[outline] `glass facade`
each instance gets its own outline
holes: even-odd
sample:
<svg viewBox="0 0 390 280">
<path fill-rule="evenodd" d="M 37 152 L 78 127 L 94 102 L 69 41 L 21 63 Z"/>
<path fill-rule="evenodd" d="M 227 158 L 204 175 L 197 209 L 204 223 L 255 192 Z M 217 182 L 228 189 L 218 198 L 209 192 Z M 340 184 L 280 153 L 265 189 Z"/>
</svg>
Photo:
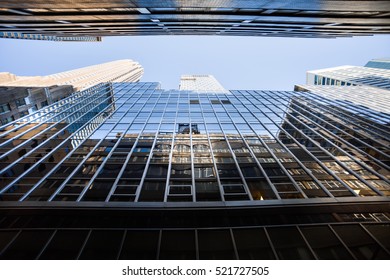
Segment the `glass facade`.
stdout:
<svg viewBox="0 0 390 280">
<path fill-rule="evenodd" d="M 239 90 L 221 93 L 168 90 L 160 90 L 158 83 L 115 83 L 95 86 L 0 128 L 1 165 L 0 214 L 2 258 L 41 258 L 176 259 L 382 259 L 390 258 L 388 245 L 390 188 L 389 179 L 390 116 L 368 109 L 364 113 L 350 107 L 347 101 L 336 102 L 308 92 L 300 92 Z M 26 213 L 20 206 L 15 213 L 11 211 L 16 205 L 36 208 L 34 213 Z M 36 237 L 40 238 L 28 251 L 19 249 Z M 65 247 L 68 234 L 80 241 Z M 109 241 L 102 246 L 103 236 L 110 236 Z"/>
<path fill-rule="evenodd" d="M 80 5 L 71 2 L 50 1 L 50 5 L 44 0 L 19 2 L 17 6 L 11 1 L 0 1 L 0 38 L 12 38 L 46 40 L 63 41 L 101 41 L 100 36 L 133 36 L 156 35 L 197 35 L 242 36 L 296 37 L 311 38 L 315 37 L 326 38 L 361 36 L 380 34 L 389 34 L 389 26 L 388 17 L 389 7 L 387 1 L 379 0 L 361 0 L 351 5 L 350 1 L 319 0 L 313 1 L 291 0 L 255 1 L 239 0 L 175 1 L 159 1 L 155 0 L 139 1 L 109 0 L 111 1 L 83 0 Z"/>
</svg>

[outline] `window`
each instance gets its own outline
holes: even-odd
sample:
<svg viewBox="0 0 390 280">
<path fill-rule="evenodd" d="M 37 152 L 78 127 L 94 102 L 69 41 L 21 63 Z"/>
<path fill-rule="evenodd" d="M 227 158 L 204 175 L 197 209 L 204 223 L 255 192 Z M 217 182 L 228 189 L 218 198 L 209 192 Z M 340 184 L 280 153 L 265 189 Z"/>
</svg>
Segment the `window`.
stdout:
<svg viewBox="0 0 390 280">
<path fill-rule="evenodd" d="M 199 134 L 199 132 L 197 124 L 190 124 L 178 124 L 178 133 L 183 134 L 189 134 L 191 133 L 190 128 L 191 127 L 192 133 L 193 134 Z"/>
<path fill-rule="evenodd" d="M 174 260 L 179 259 L 196 259 L 195 235 L 195 231 L 191 230 L 162 230 L 161 245 L 160 254 L 159 259 L 170 259 Z"/>
<path fill-rule="evenodd" d="M 11 122 L 14 121 L 14 117 L 12 116 L 5 118 L 1 120 L 2 125 L 3 124 L 6 124 Z"/>
<path fill-rule="evenodd" d="M 30 114 L 29 113 L 26 109 L 26 111 L 22 111 L 19 113 L 20 117 L 22 117 Z"/>
<path fill-rule="evenodd" d="M 20 99 L 15 100 L 16 106 L 18 107 L 26 105 L 25 99 L 24 98 L 20 98 Z"/>
<path fill-rule="evenodd" d="M 0 104 L 0 113 L 10 112 L 8 111 L 10 111 L 10 107 L 8 103 L 4 104 Z"/>
<path fill-rule="evenodd" d="M 42 103 L 41 101 L 41 108 L 47 106 L 48 106 L 48 102 L 47 101 L 43 101 Z"/>
</svg>

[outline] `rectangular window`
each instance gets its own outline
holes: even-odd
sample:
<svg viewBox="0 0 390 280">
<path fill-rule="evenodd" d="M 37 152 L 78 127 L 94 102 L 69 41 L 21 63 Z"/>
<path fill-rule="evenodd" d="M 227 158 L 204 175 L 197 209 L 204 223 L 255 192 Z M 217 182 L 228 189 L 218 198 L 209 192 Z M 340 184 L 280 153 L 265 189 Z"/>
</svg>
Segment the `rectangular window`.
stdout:
<svg viewBox="0 0 390 280">
<path fill-rule="evenodd" d="M 26 105 L 25 99 L 24 98 L 20 98 L 20 99 L 15 100 L 16 106 L 18 107 Z"/>
<path fill-rule="evenodd" d="M 29 113 L 26 109 L 26 111 L 22 111 L 19 113 L 20 117 L 22 117 L 30 114 Z"/>
<path fill-rule="evenodd" d="M 8 103 L 4 103 L 6 104 L 0 104 L 0 113 L 10 112 L 8 111 L 10 111 L 10 107 Z"/>
<path fill-rule="evenodd" d="M 12 116 L 5 118 L 1 120 L 2 125 L 3 124 L 6 124 L 11 122 L 14 121 L 14 117 Z"/>
</svg>

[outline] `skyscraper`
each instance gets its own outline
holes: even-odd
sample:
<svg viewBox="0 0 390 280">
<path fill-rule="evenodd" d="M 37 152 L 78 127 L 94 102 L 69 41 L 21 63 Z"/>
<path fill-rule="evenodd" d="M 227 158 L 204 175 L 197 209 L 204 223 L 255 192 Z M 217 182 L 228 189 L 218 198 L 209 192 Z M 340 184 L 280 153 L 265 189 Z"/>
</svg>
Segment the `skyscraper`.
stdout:
<svg viewBox="0 0 390 280">
<path fill-rule="evenodd" d="M 309 85 L 320 85 L 343 86 L 348 86 L 363 85 L 377 88 L 390 89 L 390 70 L 384 69 L 367 67 L 355 66 L 341 66 L 317 70 L 308 71 L 307 76 L 306 83 Z"/>
<path fill-rule="evenodd" d="M 332 99 L 336 102 L 340 102 L 348 101 L 352 103 L 348 107 L 352 106 L 363 114 L 367 107 L 376 111 L 380 114 L 390 114 L 390 69 L 386 69 L 386 59 L 380 60 L 373 60 L 367 63 L 365 67 L 353 66 L 343 66 L 317 70 L 307 72 L 307 85 L 296 85 L 294 90 L 301 91 L 308 91 Z"/>
<path fill-rule="evenodd" d="M 377 68 L 381 69 L 385 69 L 390 70 L 390 58 L 384 58 L 380 59 L 373 59 L 368 62 L 365 66 L 366 67 Z"/>
<path fill-rule="evenodd" d="M 0 256 L 4 259 L 279 259 L 389 259 L 390 206 L 389 161 L 389 115 L 380 115 L 368 108 L 365 115 L 344 108 L 350 104 L 341 100 L 337 102 L 309 92 L 238 90 L 218 93 L 183 90 L 161 90 L 158 83 L 112 83 L 89 88 L 22 119 L 0 127 L 0 172 L 2 176 L 0 192 Z"/>
<path fill-rule="evenodd" d="M 101 41 L 101 37 L 79 36 L 68 36 L 68 37 L 61 35 L 63 36 L 50 35 L 34 34 L 18 32 L 0 32 L 0 38 L 22 39 L 33 40 L 38 40 L 59 41 L 70 41 L 81 42 L 79 41 L 87 42 L 89 41 L 94 42 Z"/>
<path fill-rule="evenodd" d="M 362 36 L 377 34 L 389 34 L 389 6 L 388 1 L 378 0 L 350 1 L 317 0 L 309 1 L 296 0 L 254 1 L 235 0 L 205 1 L 159 1 L 155 0 L 145 1 L 128 1 L 120 0 L 100 1 L 96 0 L 62 1 L 49 1 L 40 0 L 17 2 L 9 1 L 1 1 L 0 8 L 0 35 L 11 37 L 59 40 L 69 40 L 73 37 L 89 41 L 93 36 L 97 41 L 102 36 L 146 35 L 220 35 L 290 37 L 301 37 L 308 38 L 313 37 L 330 38 L 339 37 Z"/>
<path fill-rule="evenodd" d="M 227 90 L 211 75 L 182 75 L 181 78 L 179 88 L 181 90 L 187 90 L 201 92 L 227 92 Z"/>
<path fill-rule="evenodd" d="M 68 96 L 76 90 L 84 89 L 102 82 L 138 82 L 143 74 L 143 69 L 138 63 L 131 60 L 119 60 L 77 69 L 45 76 L 25 77 L 16 75 L 9 73 L 0 73 L 0 121 L 3 125 L 20 117 L 25 116 L 33 112 Z"/>
<path fill-rule="evenodd" d="M 25 86 L 32 87 L 30 86 L 46 87 L 54 85 L 72 85 L 77 90 L 85 89 L 87 87 L 103 82 L 138 82 L 143 74 L 143 68 L 139 63 L 126 58 L 125 60 L 118 60 L 67 71 L 45 76 L 38 76 L 30 77 L 18 76 L 8 73 L 0 73 L 0 77 L 4 77 L 0 81 L 0 86 Z"/>
</svg>

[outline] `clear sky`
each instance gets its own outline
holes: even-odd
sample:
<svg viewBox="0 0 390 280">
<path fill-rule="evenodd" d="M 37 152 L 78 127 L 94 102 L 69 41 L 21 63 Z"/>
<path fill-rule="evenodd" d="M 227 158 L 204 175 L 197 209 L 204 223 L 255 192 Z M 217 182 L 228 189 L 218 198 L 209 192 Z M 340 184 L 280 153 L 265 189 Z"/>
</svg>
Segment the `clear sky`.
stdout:
<svg viewBox="0 0 390 280">
<path fill-rule="evenodd" d="M 122 37 L 105 37 L 102 42 L 58 42 L 6 39 L 0 39 L 0 72 L 11 72 L 17 75 L 45 75 L 87 66 L 119 59 L 131 59 L 139 62 L 144 68 L 145 72 L 141 81 L 161 82 L 164 89 L 178 89 L 180 74 L 210 74 L 215 76 L 226 89 L 259 89 L 292 90 L 295 84 L 305 83 L 305 74 L 306 70 L 312 70 L 343 65 L 353 65 L 362 66 L 369 60 L 373 58 L 390 57 L 390 35 L 361 37 L 330 39 L 270 38 L 260 37 L 186 36 L 144 36 Z"/>
</svg>

